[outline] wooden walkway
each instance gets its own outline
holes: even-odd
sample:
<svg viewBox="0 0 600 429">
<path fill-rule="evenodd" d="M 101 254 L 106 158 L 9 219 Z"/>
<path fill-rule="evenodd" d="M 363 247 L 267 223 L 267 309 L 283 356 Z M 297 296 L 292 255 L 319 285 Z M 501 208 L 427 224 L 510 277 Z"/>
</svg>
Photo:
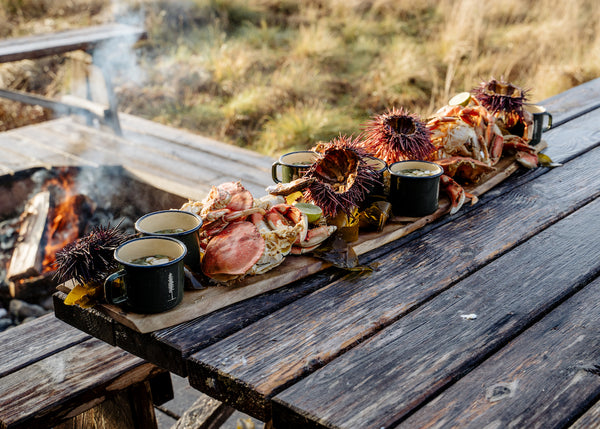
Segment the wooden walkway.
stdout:
<svg viewBox="0 0 600 429">
<path fill-rule="evenodd" d="M 76 117 L 65 117 L 0 133 L 0 175 L 13 174 L 18 171 L 34 167 L 47 167 L 72 165 L 83 166 L 121 165 L 136 177 L 156 187 L 187 198 L 202 199 L 212 185 L 231 180 L 242 180 L 243 185 L 258 197 L 265 193 L 265 187 L 272 184 L 270 171 L 273 159 L 238 147 L 213 140 L 182 130 L 173 128 L 134 116 L 119 113 L 123 134 L 121 138 L 109 130 L 103 130 L 85 125 Z"/>
</svg>

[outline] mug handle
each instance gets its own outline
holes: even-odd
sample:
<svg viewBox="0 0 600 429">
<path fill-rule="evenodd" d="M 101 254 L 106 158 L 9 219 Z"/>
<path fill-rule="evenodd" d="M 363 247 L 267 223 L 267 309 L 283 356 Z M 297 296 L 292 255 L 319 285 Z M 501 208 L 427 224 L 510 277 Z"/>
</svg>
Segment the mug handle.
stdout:
<svg viewBox="0 0 600 429">
<path fill-rule="evenodd" d="M 118 280 L 126 275 L 126 271 L 123 269 L 109 275 L 106 279 L 104 283 L 104 293 L 106 301 L 111 304 L 120 304 L 124 303 L 127 299 L 127 297 L 125 289 L 116 284 Z M 115 296 L 114 291 L 118 289 L 122 294 Z"/>
<path fill-rule="evenodd" d="M 542 114 L 549 116 L 548 117 L 548 123 L 546 127 L 541 130 L 544 132 L 550 130 L 552 126 L 552 115 L 548 112 L 547 111 Z"/>
<path fill-rule="evenodd" d="M 277 174 L 277 166 L 280 165 L 281 165 L 279 161 L 275 161 L 272 165 L 272 180 L 276 183 L 282 183 L 282 181 L 278 179 Z"/>
</svg>

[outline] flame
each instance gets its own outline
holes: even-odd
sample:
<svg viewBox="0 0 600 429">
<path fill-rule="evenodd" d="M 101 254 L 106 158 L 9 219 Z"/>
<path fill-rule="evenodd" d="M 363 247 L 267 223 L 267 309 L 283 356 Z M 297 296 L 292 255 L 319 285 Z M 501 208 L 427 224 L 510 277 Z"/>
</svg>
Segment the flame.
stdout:
<svg viewBox="0 0 600 429">
<path fill-rule="evenodd" d="M 64 194 L 61 202 L 51 209 L 49 214 L 45 240 L 46 244 L 44 249 L 43 272 L 53 271 L 56 257 L 56 253 L 69 243 L 77 239 L 79 235 L 79 217 L 76 210 L 78 198 L 74 193 L 74 181 L 75 175 L 69 173 L 69 170 L 64 170 L 55 178 L 49 179 L 44 186 L 47 190 L 50 186 L 54 186 L 61 190 Z"/>
</svg>

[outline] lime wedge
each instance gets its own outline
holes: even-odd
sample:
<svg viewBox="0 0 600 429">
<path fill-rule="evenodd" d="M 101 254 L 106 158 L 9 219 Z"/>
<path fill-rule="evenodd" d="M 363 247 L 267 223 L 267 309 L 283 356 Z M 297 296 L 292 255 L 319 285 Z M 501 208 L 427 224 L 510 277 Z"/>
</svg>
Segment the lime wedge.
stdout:
<svg viewBox="0 0 600 429">
<path fill-rule="evenodd" d="M 458 94 L 457 94 L 450 99 L 448 103 L 448 105 L 453 106 L 457 105 L 466 106 L 469 102 L 471 98 L 471 94 L 468 92 L 462 92 Z"/>
<path fill-rule="evenodd" d="M 315 222 L 319 220 L 322 214 L 322 210 L 319 206 L 309 203 L 296 203 L 295 206 L 296 207 L 307 216 L 308 222 L 311 223 Z"/>
</svg>

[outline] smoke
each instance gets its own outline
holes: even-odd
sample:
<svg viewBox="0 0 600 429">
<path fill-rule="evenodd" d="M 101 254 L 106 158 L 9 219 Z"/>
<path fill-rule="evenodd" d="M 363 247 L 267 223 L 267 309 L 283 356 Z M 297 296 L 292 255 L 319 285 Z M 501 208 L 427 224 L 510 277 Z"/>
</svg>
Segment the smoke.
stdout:
<svg viewBox="0 0 600 429">
<path fill-rule="evenodd" d="M 108 41 L 97 46 L 92 53 L 92 62 L 102 74 L 95 79 L 90 80 L 91 88 L 81 88 L 74 92 L 91 97 L 96 102 L 108 103 L 107 91 L 113 91 L 115 87 L 125 84 L 141 87 L 147 80 L 147 74 L 140 65 L 140 53 L 134 48 L 138 40 L 136 36 L 131 35 Z M 144 10 L 141 6 L 134 10 L 120 1 L 114 0 L 111 8 L 115 23 L 126 25 L 143 30 L 145 29 Z M 86 85 L 83 81 L 80 85 Z M 104 86 L 99 82 L 104 82 Z"/>
</svg>

